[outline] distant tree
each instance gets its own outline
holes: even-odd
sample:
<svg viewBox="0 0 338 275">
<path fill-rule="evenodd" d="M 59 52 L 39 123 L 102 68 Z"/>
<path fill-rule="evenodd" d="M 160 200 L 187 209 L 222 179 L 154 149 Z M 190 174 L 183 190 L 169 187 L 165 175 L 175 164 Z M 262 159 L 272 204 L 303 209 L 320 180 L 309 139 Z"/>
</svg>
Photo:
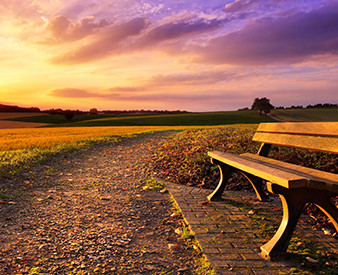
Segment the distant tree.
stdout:
<svg viewBox="0 0 338 275">
<path fill-rule="evenodd" d="M 274 107 L 270 102 L 270 99 L 269 99 L 265 97 L 263 98 L 255 98 L 255 99 L 252 105 L 251 109 L 259 111 L 261 115 L 265 115 L 269 113 Z"/>
<path fill-rule="evenodd" d="M 89 113 L 95 115 L 99 114 L 98 113 L 98 110 L 95 108 L 91 108 L 93 109 L 90 109 Z"/>
<path fill-rule="evenodd" d="M 67 120 L 71 121 L 73 118 L 75 114 L 74 111 L 69 110 L 65 110 L 64 112 L 63 110 L 63 114 Z"/>
</svg>

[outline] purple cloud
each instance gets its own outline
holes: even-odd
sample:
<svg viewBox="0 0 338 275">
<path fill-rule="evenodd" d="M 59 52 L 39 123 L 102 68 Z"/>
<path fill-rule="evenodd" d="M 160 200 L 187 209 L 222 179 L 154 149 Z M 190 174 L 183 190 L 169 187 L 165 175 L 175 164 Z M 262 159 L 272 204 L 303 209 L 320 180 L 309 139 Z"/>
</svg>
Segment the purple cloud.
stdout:
<svg viewBox="0 0 338 275">
<path fill-rule="evenodd" d="M 59 56 L 52 59 L 52 63 L 59 64 L 73 64 L 82 63 L 102 58 L 108 55 L 115 53 L 115 54 L 123 51 L 123 46 L 119 43 L 121 43 L 126 39 L 132 36 L 138 35 L 142 31 L 149 25 L 149 20 L 145 18 L 136 18 L 129 21 L 108 26 L 98 33 L 93 37 L 93 41 L 88 43 L 88 44 Z"/>
<path fill-rule="evenodd" d="M 202 34 L 208 32 L 213 31 L 219 28 L 223 25 L 224 21 L 220 20 L 207 20 L 200 18 L 196 20 L 192 21 L 186 21 L 172 22 L 158 26 L 150 30 L 141 37 L 136 43 L 137 47 L 151 46 L 169 40 L 177 39 L 182 37 L 187 38 L 192 35 Z"/>
<path fill-rule="evenodd" d="M 250 73 L 224 72 L 226 71 L 206 71 L 204 72 L 171 74 L 169 75 L 157 75 L 152 77 L 149 81 L 149 86 L 155 86 L 178 85 L 196 85 L 213 84 L 224 81 L 228 81 L 237 80 L 249 77 L 253 75 Z"/>
<path fill-rule="evenodd" d="M 78 40 L 83 38 L 91 34 L 98 29 L 103 28 L 110 24 L 106 20 L 102 20 L 96 24 L 95 17 L 91 16 L 85 18 L 75 23 L 70 19 L 64 16 L 57 16 L 52 18 L 47 26 L 47 30 L 49 30 L 53 37 L 56 42 L 66 42 Z"/>
<path fill-rule="evenodd" d="M 260 3 L 256 0 L 255 1 L 251 0 L 236 0 L 233 2 L 225 5 L 224 11 L 228 13 L 236 13 L 244 11 L 246 12 L 250 9 L 256 8 Z M 267 2 L 269 1 L 264 1 Z"/>
<path fill-rule="evenodd" d="M 201 58 L 204 62 L 217 63 L 242 64 L 258 64 L 262 65 L 275 64 L 286 64 L 295 63 L 317 55 L 338 55 L 338 3 L 306 13 L 302 13 L 294 14 L 276 19 L 271 17 L 257 20 L 248 24 L 243 29 L 211 40 L 209 44 L 205 47 L 198 47 L 196 52 L 200 54 Z"/>
</svg>

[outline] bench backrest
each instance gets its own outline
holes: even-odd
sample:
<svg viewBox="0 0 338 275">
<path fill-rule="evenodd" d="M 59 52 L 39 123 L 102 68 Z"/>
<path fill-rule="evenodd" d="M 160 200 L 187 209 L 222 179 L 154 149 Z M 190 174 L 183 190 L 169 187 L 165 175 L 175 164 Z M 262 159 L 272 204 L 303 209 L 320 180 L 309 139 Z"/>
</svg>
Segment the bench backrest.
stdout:
<svg viewBox="0 0 338 275">
<path fill-rule="evenodd" d="M 338 153 L 338 122 L 303 122 L 287 123 L 281 122 L 283 123 L 261 123 L 258 128 L 252 140 L 267 144 L 271 144 L 316 150 L 334 153 Z"/>
</svg>

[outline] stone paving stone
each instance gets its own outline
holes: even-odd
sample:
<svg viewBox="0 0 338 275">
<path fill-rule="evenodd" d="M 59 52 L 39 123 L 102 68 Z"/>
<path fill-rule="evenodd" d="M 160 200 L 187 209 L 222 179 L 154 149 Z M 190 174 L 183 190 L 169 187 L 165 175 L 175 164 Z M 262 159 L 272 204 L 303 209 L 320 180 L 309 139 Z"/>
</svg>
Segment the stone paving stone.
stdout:
<svg viewBox="0 0 338 275">
<path fill-rule="evenodd" d="M 180 208 L 187 223 L 195 234 L 195 238 L 201 247 L 202 251 L 205 255 L 217 274 L 250 274 L 254 275 L 267 274 L 279 274 L 280 271 L 287 272 L 292 266 L 291 261 L 267 261 L 260 256 L 260 247 L 267 241 L 258 237 L 252 232 L 252 221 L 245 205 L 250 205 L 254 211 L 261 211 L 269 213 L 266 220 L 277 221 L 278 225 L 282 219 L 282 211 L 272 211 L 272 206 L 278 209 L 282 207 L 279 198 L 273 198 L 268 202 L 258 202 L 254 194 L 253 195 L 243 192 L 224 192 L 224 200 L 220 202 L 212 202 L 202 206 L 201 203 L 207 201 L 206 197 L 213 191 L 209 190 L 168 183 L 167 187 Z M 297 225 L 296 232 L 301 232 L 312 240 L 315 240 L 326 248 L 336 252 L 338 248 L 338 240 L 327 238 L 319 231 L 312 230 L 310 225 L 299 222 Z M 307 217 L 300 217 L 306 221 Z M 326 238 L 323 243 L 323 237 Z"/>
<path fill-rule="evenodd" d="M 252 270 L 248 268 L 233 268 L 229 269 L 216 268 L 215 271 L 216 274 L 219 275 L 235 275 L 233 274 L 240 275 L 252 275 L 254 274 Z"/>
</svg>

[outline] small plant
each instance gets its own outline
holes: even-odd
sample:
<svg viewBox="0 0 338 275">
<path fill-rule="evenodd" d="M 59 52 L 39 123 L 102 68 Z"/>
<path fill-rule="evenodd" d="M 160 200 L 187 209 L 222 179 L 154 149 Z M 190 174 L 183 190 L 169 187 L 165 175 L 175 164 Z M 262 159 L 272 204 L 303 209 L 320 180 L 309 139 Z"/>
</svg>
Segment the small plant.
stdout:
<svg viewBox="0 0 338 275">
<path fill-rule="evenodd" d="M 41 275 L 46 274 L 46 270 L 44 268 L 40 267 L 34 267 L 30 269 L 29 274 L 30 275 Z"/>
<path fill-rule="evenodd" d="M 160 190 L 164 188 L 165 188 L 165 183 L 161 181 L 153 179 L 149 180 L 144 181 L 145 185 L 143 188 L 143 190 Z"/>
</svg>

